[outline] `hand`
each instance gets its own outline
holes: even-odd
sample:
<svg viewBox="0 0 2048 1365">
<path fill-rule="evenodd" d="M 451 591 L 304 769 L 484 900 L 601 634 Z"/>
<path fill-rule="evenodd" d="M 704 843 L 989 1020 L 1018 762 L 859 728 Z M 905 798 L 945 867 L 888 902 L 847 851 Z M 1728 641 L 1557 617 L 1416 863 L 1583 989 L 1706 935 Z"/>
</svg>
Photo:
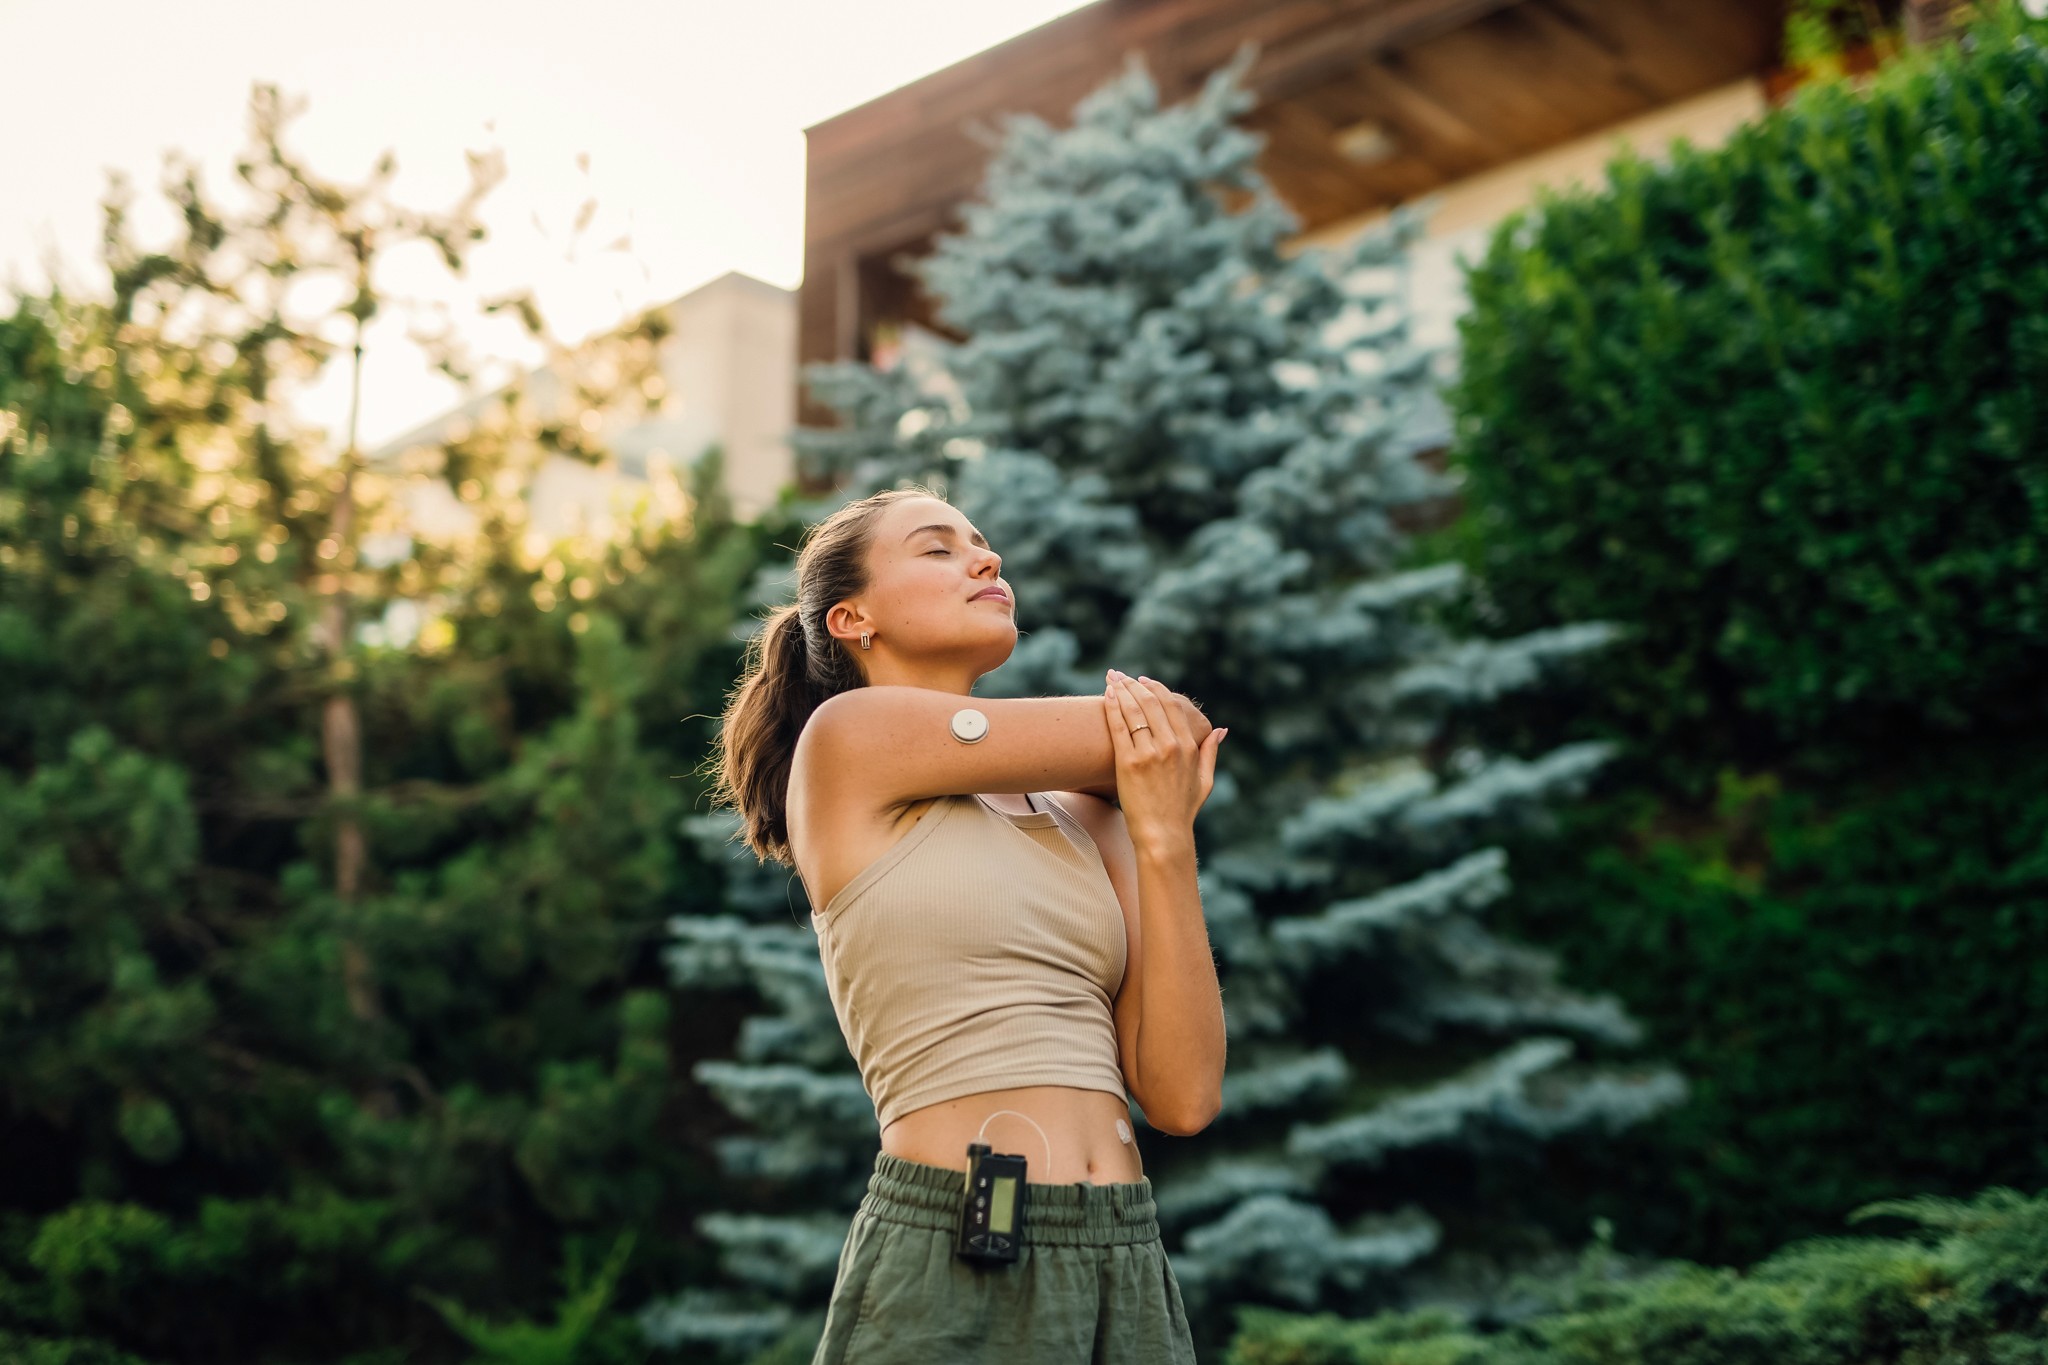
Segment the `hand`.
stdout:
<svg viewBox="0 0 2048 1365">
<path fill-rule="evenodd" d="M 1156 680 L 1130 678 L 1112 670 L 1103 697 L 1116 758 L 1118 800 L 1135 844 L 1185 838 L 1191 833 L 1194 817 L 1212 791 L 1217 752 L 1228 728 L 1207 727 L 1197 738 L 1196 725 L 1209 726 L 1190 702 Z"/>
</svg>

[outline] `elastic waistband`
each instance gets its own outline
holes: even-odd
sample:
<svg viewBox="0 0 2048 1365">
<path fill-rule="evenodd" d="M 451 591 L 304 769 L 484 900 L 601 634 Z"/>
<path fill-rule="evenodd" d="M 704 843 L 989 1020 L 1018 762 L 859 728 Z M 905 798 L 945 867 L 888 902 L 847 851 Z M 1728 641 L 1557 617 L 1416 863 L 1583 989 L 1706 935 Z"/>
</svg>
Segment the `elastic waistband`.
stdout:
<svg viewBox="0 0 2048 1365">
<path fill-rule="evenodd" d="M 1055 1184 L 1027 1181 L 1022 1245 L 1103 1246 L 1147 1242 L 1160 1236 L 1152 1184 L 1148 1176 L 1136 1182 L 1101 1184 L 1082 1182 Z M 867 1190 L 858 1213 L 884 1221 L 953 1232 L 960 1227 L 967 1172 L 901 1158 L 879 1150 Z"/>
</svg>

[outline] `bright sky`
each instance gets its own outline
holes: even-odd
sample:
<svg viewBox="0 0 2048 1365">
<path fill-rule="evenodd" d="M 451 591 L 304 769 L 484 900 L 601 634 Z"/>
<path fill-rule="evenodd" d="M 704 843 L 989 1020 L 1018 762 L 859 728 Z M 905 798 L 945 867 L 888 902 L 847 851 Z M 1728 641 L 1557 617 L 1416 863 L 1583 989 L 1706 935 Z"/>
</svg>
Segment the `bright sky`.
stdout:
<svg viewBox="0 0 2048 1365">
<path fill-rule="evenodd" d="M 11 306 L 10 286 L 41 290 L 52 254 L 68 288 L 104 295 L 98 248 L 107 167 L 124 170 L 133 188 L 132 229 L 147 245 L 166 242 L 174 221 L 157 187 L 167 149 L 199 159 L 209 196 L 240 203 L 231 160 L 242 149 L 251 83 L 272 81 L 306 110 L 286 125 L 286 143 L 322 176 L 361 182 L 386 148 L 398 157 L 392 195 L 407 208 L 442 210 L 469 184 L 463 150 L 503 147 L 508 176 L 482 203 L 491 238 L 475 250 L 471 283 L 452 284 L 424 246 L 390 257 L 386 288 L 452 302 L 531 283 L 556 330 L 570 340 L 610 326 L 631 309 L 674 297 L 732 268 L 790 288 L 801 279 L 805 127 L 1076 8 L 1075 0 L 663 0 L 572 0 L 353 0 L 344 6 L 288 0 L 212 0 L 190 7 L 145 0 L 0 0 L 0 58 L 5 60 L 9 132 L 0 138 L 0 306 Z M 428 371 L 395 314 L 367 341 L 361 438 L 370 447 L 452 406 L 458 390 Z M 347 396 L 343 365 L 299 405 L 305 419 L 340 434 Z M 517 354 L 515 328 L 466 328 L 485 353 Z M 567 260 L 577 209 L 590 197 L 599 202 L 574 260 Z M 629 234 L 629 252 L 602 249 Z"/>
</svg>

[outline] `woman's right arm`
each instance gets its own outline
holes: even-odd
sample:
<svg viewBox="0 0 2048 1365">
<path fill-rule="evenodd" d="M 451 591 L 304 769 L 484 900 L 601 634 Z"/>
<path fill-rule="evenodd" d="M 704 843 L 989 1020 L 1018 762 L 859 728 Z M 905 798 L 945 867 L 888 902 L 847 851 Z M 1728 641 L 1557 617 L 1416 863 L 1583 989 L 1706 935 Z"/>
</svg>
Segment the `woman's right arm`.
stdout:
<svg viewBox="0 0 2048 1365">
<path fill-rule="evenodd" d="M 1113 800 L 1116 789 L 1116 758 L 1101 696 L 983 698 L 897 684 L 854 688 L 828 698 L 808 719 L 797 746 L 813 779 L 867 800 L 878 812 L 932 796 L 981 792 L 1014 793 L 1055 790 L 1091 792 Z M 964 742 L 951 732 L 952 717 L 961 709 L 978 709 L 988 720 L 987 732 L 977 742 Z M 1198 738 L 1213 727 L 1184 697 L 1182 703 Z"/>
</svg>

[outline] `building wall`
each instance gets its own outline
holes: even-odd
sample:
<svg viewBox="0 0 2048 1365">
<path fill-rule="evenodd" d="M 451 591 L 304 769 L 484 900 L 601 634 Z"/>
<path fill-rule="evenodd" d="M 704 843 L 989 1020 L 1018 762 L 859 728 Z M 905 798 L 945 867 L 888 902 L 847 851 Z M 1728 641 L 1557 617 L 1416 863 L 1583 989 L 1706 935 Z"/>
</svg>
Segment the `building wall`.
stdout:
<svg viewBox="0 0 2048 1365">
<path fill-rule="evenodd" d="M 600 432 L 616 457 L 616 469 L 598 469 L 564 456 L 550 456 L 538 470 L 527 492 L 531 528 L 550 539 L 571 533 L 580 519 L 594 524 L 611 514 L 616 499 L 645 495 L 650 465 L 660 462 L 680 472 L 717 444 L 726 451 L 726 483 L 740 519 L 753 519 L 795 475 L 786 435 L 795 420 L 796 300 L 794 292 L 732 271 L 665 305 L 673 326 L 656 357 L 670 392 L 660 412 L 611 415 Z M 423 480 L 407 496 L 412 523 L 426 534 L 450 532 L 471 523 L 469 514 L 441 484 Z M 372 459 L 387 459 L 410 447 L 437 442 L 463 422 L 476 419 L 497 396 L 479 396 L 373 451 Z M 532 375 L 528 388 L 543 412 L 559 401 L 562 386 L 553 372 Z"/>
<path fill-rule="evenodd" d="M 675 333 L 662 352 L 662 370 L 674 397 L 671 407 L 655 418 L 620 429 L 612 440 L 628 469 L 643 469 L 650 459 L 689 464 L 715 443 L 725 450 L 727 481 L 743 517 L 771 504 L 780 486 L 794 476 L 786 434 L 794 421 L 796 326 L 794 294 L 733 271 L 669 305 Z"/>
</svg>

